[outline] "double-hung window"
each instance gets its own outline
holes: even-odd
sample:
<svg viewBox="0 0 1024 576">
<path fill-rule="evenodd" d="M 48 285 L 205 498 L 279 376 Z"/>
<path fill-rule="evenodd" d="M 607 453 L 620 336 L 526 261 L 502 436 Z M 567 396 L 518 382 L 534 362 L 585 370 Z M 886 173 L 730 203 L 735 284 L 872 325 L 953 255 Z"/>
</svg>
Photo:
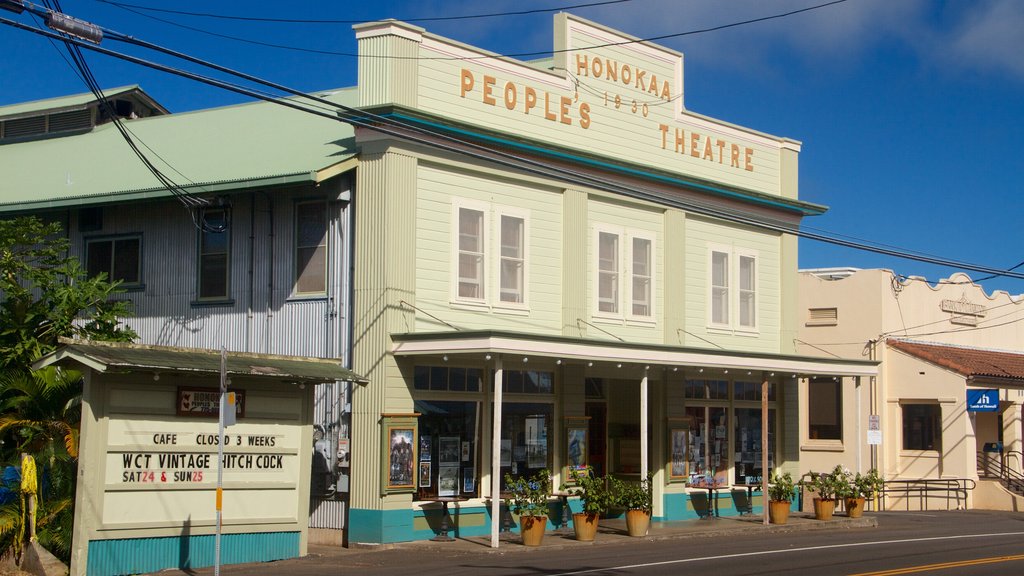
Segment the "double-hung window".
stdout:
<svg viewBox="0 0 1024 576">
<path fill-rule="evenodd" d="M 230 234 L 228 209 L 223 208 L 203 210 L 199 232 L 198 285 L 197 290 L 199 300 L 223 300 L 229 297 L 229 272 Z"/>
<path fill-rule="evenodd" d="M 499 268 L 500 282 L 500 302 L 523 304 L 525 300 L 525 218 L 502 214 L 500 220 L 501 251 Z"/>
<path fill-rule="evenodd" d="M 483 300 L 485 292 L 485 234 L 484 230 L 485 216 L 485 211 L 466 208 L 460 208 L 458 220 L 458 297 L 466 299 Z"/>
<path fill-rule="evenodd" d="M 599 312 L 614 314 L 619 314 L 619 292 L 620 278 L 619 269 L 620 261 L 619 252 L 620 236 L 616 233 L 601 231 L 598 235 L 598 308 Z"/>
<path fill-rule="evenodd" d="M 653 309 L 655 276 L 654 239 L 649 233 L 606 226 L 598 226 L 595 232 L 595 293 L 596 300 L 595 315 L 600 317 L 620 318 L 624 316 L 637 320 L 651 320 L 655 314 Z"/>
<path fill-rule="evenodd" d="M 91 277 L 104 273 L 109 281 L 120 281 L 125 288 L 138 287 L 142 286 L 141 267 L 141 236 L 132 235 L 90 239 L 86 239 L 86 266 L 87 272 Z"/>
<path fill-rule="evenodd" d="M 521 210 L 465 200 L 455 200 L 453 207 L 454 234 L 453 239 L 455 266 L 453 298 L 455 302 L 503 307 L 520 308 L 528 304 L 529 233 L 527 212 Z"/>
<path fill-rule="evenodd" d="M 327 203 L 322 201 L 296 203 L 295 208 L 296 249 L 295 256 L 295 276 L 294 293 L 299 296 L 311 296 L 327 294 L 328 246 L 328 226 Z"/>
<path fill-rule="evenodd" d="M 710 273 L 709 302 L 709 320 L 712 327 L 752 331 L 757 329 L 758 303 L 758 275 L 756 254 L 731 248 L 714 246 L 710 249 L 709 268 Z"/>
</svg>

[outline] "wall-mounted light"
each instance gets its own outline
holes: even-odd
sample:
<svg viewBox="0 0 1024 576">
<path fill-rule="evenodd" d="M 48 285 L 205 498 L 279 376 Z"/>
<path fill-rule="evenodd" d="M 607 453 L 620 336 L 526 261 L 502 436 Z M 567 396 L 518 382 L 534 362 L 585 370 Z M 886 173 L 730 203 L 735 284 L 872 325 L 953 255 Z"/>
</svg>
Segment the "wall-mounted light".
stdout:
<svg viewBox="0 0 1024 576">
<path fill-rule="evenodd" d="M 154 373 L 153 376 L 153 380 L 155 381 L 159 381 L 160 379 L 160 374 L 158 373 Z"/>
<path fill-rule="evenodd" d="M 561 365 L 562 363 L 562 359 L 557 359 L 556 361 L 556 365 Z"/>
<path fill-rule="evenodd" d="M 619 368 L 623 367 L 622 366 L 621 362 L 620 364 L 619 362 L 616 367 Z"/>
<path fill-rule="evenodd" d="M 447 355 L 444 355 L 442 358 L 442 359 L 444 362 L 448 362 L 448 358 L 449 359 Z"/>
<path fill-rule="evenodd" d="M 490 361 L 492 357 L 490 354 L 486 354 L 485 356 L 485 360 Z"/>
<path fill-rule="evenodd" d="M 588 368 L 593 366 L 593 362 L 591 361 L 587 363 Z"/>
<path fill-rule="evenodd" d="M 528 362 L 528 357 L 524 357 L 522 361 L 523 361 L 524 364 Z"/>
</svg>

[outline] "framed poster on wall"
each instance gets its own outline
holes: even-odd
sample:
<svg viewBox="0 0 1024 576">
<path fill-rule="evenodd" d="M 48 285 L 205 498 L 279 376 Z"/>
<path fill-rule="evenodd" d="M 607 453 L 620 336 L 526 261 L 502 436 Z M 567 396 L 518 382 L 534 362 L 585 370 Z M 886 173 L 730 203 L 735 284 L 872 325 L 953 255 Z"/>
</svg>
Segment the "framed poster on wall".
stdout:
<svg viewBox="0 0 1024 576">
<path fill-rule="evenodd" d="M 691 470 L 691 461 L 697 459 L 698 455 L 694 449 L 695 438 L 690 429 L 691 421 L 687 418 L 670 418 L 667 426 L 669 438 L 667 443 L 668 457 L 668 472 L 667 479 L 668 483 L 679 482 L 688 482 Z"/>
<path fill-rule="evenodd" d="M 417 467 L 418 457 L 418 414 L 384 414 L 382 418 L 382 476 L 382 493 L 390 493 L 411 492 L 415 490 L 419 472 Z"/>
<path fill-rule="evenodd" d="M 588 465 L 588 455 L 589 451 L 588 440 L 588 430 L 589 432 L 588 419 L 585 417 L 572 417 L 566 419 L 566 465 L 568 470 L 584 471 Z M 566 477 L 570 477 L 567 472 Z"/>
</svg>

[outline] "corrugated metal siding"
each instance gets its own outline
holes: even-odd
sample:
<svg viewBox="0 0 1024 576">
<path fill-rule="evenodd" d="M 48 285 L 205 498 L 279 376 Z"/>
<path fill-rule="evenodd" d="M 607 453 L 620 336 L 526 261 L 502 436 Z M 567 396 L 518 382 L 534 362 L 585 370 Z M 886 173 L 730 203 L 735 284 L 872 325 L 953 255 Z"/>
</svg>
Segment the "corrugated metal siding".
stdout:
<svg viewBox="0 0 1024 576">
<path fill-rule="evenodd" d="M 194 536 L 184 535 L 179 537 L 97 540 L 89 542 L 87 575 L 92 576 L 115 576 L 153 572 L 168 568 L 188 569 L 213 565 L 215 558 L 215 537 L 211 535 Z M 221 564 L 264 562 L 299 557 L 300 532 L 275 532 L 271 533 L 223 534 L 221 545 Z"/>
<path fill-rule="evenodd" d="M 334 529 L 345 529 L 345 502 L 337 500 L 330 500 L 314 499 L 311 503 L 311 513 L 309 523 L 309 528 Z"/>
<path fill-rule="evenodd" d="M 328 209 L 332 217 L 329 292 L 322 298 L 289 300 L 293 283 L 294 240 L 292 210 L 295 199 L 317 197 L 313 189 L 299 189 L 269 194 L 231 196 L 232 209 L 229 301 L 196 303 L 197 279 L 197 231 L 189 213 L 177 203 L 165 202 L 104 207 L 101 231 L 79 234 L 75 228 L 78 220 L 71 214 L 73 253 L 84 258 L 86 237 L 126 234 L 142 234 L 142 289 L 126 292 L 123 296 L 134 303 L 135 316 L 125 322 L 138 333 L 140 343 L 207 348 L 227 347 L 232 350 L 320 357 L 337 357 L 347 361 L 348 337 L 348 314 L 350 254 L 347 226 L 348 203 L 331 202 Z"/>
<path fill-rule="evenodd" d="M 418 91 L 416 58 L 419 54 L 419 42 L 394 36 L 379 36 L 359 39 L 359 53 L 380 56 L 359 59 L 358 79 L 360 102 L 360 106 L 366 106 L 393 103 L 416 107 Z"/>
</svg>

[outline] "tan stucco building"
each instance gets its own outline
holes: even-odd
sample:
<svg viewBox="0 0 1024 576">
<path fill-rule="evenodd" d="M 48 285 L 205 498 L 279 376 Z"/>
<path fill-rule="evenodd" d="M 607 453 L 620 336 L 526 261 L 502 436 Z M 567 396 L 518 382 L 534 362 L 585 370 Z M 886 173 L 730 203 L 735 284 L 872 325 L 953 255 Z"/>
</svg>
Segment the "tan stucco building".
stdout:
<svg viewBox="0 0 1024 576">
<path fill-rule="evenodd" d="M 799 282 L 800 317 L 796 351 L 803 354 L 880 360 L 879 373 L 875 379 L 808 378 L 800 380 L 800 473 L 828 470 L 840 463 L 857 472 L 876 467 L 890 483 L 885 507 L 904 509 L 947 507 L 1010 508 L 1023 502 L 991 478 L 999 476 L 1001 463 L 1013 473 L 1021 470 L 1022 431 L 1021 412 L 1024 389 L 1024 300 L 1000 290 L 990 294 L 963 273 L 932 284 L 922 278 L 897 276 L 889 270 L 821 269 L 801 271 Z M 962 490 L 946 492 L 946 484 L 960 486 Z"/>
</svg>

